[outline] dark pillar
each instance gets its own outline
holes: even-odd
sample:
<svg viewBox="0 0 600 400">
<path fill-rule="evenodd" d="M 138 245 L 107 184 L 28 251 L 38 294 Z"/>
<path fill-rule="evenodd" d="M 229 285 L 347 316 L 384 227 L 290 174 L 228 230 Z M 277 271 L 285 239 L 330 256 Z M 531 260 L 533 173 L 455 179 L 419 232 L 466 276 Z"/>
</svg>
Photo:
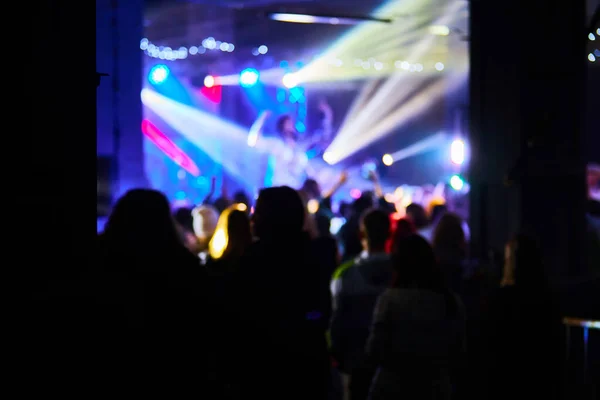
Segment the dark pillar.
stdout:
<svg viewBox="0 0 600 400">
<path fill-rule="evenodd" d="M 597 60 L 594 64 L 588 63 L 586 111 L 586 140 L 585 159 L 587 162 L 600 164 L 600 131 L 598 113 L 600 109 L 600 64 Z M 600 40 L 598 37 L 596 41 Z"/>
<path fill-rule="evenodd" d="M 15 203 L 6 209 L 8 219 L 17 218 L 17 230 L 10 232 L 15 241 L 9 247 L 17 252 L 14 258 L 24 265 L 30 265 L 23 271 L 29 280 L 33 277 L 33 271 L 38 272 L 35 288 L 43 292 L 47 290 L 49 280 L 71 276 L 84 268 L 93 248 L 93 240 L 96 230 L 94 220 L 95 176 L 95 114 L 96 76 L 94 46 L 94 9 L 90 7 L 73 7 L 58 1 L 39 1 L 31 8 L 23 20 L 31 38 L 28 64 L 24 60 L 19 68 L 14 68 L 15 75 L 6 80 L 7 85 L 17 85 L 17 90 L 12 92 L 11 108 L 8 114 L 17 124 L 18 128 L 10 130 L 5 136 L 6 140 L 17 140 L 18 144 L 5 143 L 5 159 L 11 159 L 12 165 L 6 169 L 4 185 L 8 199 Z M 37 255 L 42 255 L 46 262 L 35 261 Z"/>
<path fill-rule="evenodd" d="M 556 278 L 578 274 L 583 264 L 585 182 L 582 155 L 584 147 L 582 128 L 586 64 L 584 18 L 585 0 L 574 0 L 568 4 L 555 0 L 536 0 L 525 3 L 515 0 L 496 2 L 473 0 L 471 4 L 471 145 L 473 154 L 471 162 L 471 218 L 474 252 L 484 257 L 490 249 L 501 250 L 510 235 L 518 230 L 531 233 L 539 239 L 544 249 L 549 277 Z"/>
<path fill-rule="evenodd" d="M 103 78 L 97 94 L 98 131 L 97 138 L 97 155 L 112 157 L 115 162 L 113 166 L 115 170 L 113 188 L 115 198 L 134 187 L 146 187 L 148 183 L 145 175 L 144 162 L 143 135 L 141 131 L 142 107 L 140 96 L 142 86 L 143 54 L 139 47 L 143 32 L 144 0 L 96 0 L 96 50 L 98 71 L 107 73 L 111 76 Z"/>
</svg>

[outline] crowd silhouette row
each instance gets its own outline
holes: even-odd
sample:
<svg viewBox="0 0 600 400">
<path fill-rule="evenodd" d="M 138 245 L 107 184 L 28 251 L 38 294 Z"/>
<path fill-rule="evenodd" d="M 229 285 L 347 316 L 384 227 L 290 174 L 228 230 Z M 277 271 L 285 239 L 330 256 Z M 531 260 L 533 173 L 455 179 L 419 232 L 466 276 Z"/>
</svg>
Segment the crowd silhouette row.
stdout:
<svg viewBox="0 0 600 400">
<path fill-rule="evenodd" d="M 468 240 L 462 219 L 439 205 L 429 213 L 416 203 L 408 207 L 405 219 L 391 219 L 391 209 L 374 193 L 365 193 L 346 210 L 347 221 L 336 237 L 329 232 L 330 196 L 322 197 L 317 183 L 309 179 L 301 190 L 278 186 L 261 190 L 254 205 L 241 192 L 230 200 L 224 197 L 193 208 L 172 211 L 166 196 L 155 190 L 133 189 L 118 200 L 98 240 L 95 264 L 81 281 L 80 311 L 76 326 L 101 338 L 94 346 L 97 363 L 109 362 L 110 368 L 99 373 L 105 378 L 104 388 L 145 395 L 190 396 L 211 399 L 238 399 L 256 396 L 268 399 L 349 399 L 356 400 L 482 398 L 496 399 L 530 395 L 543 399 L 560 398 L 563 339 L 559 306 L 546 281 L 539 250 L 534 240 L 519 234 L 506 243 L 505 261 L 498 279 L 467 259 Z M 321 205 L 315 214 L 308 213 L 307 202 L 318 199 Z"/>
</svg>

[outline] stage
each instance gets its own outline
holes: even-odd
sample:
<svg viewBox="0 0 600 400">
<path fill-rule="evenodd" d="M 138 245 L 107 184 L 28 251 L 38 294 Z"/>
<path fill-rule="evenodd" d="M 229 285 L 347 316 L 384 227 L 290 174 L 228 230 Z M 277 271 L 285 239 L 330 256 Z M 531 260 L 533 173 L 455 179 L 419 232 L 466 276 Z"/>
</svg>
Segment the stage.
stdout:
<svg viewBox="0 0 600 400">
<path fill-rule="evenodd" d="M 253 198 L 262 187 L 285 184 L 299 189 L 305 178 L 315 179 L 325 191 L 335 184 L 343 172 L 348 173 L 348 182 L 336 193 L 335 202 L 349 201 L 374 188 L 369 171 L 377 173 L 387 199 L 401 207 L 411 201 L 427 202 L 433 197 L 465 196 L 469 187 L 465 171 L 469 155 L 467 139 L 468 73 L 468 47 L 461 34 L 466 28 L 468 10 L 462 1 L 448 1 L 444 8 L 434 9 L 425 5 L 409 11 L 420 18 L 419 24 L 396 19 L 381 21 L 348 20 L 346 24 L 317 20 L 300 24 L 293 20 L 255 17 L 262 7 L 239 10 L 227 9 L 219 18 L 218 28 L 205 17 L 225 9 L 206 5 L 174 6 L 168 9 L 172 18 L 189 14 L 204 15 L 188 22 L 186 37 L 167 34 L 164 10 L 158 7 L 147 11 L 150 23 L 139 45 L 144 58 L 144 87 L 142 91 L 145 170 L 150 186 L 162 190 L 175 205 L 196 205 L 210 192 L 211 180 L 216 179 L 216 191 L 243 191 Z M 402 1 L 364 3 L 368 15 L 396 15 L 408 11 Z M 276 123 L 286 116 L 291 120 L 293 132 L 283 136 Z M 258 31 L 239 27 L 242 20 L 260 22 L 262 28 Z M 190 32 L 199 33 L 191 41 Z"/>
</svg>

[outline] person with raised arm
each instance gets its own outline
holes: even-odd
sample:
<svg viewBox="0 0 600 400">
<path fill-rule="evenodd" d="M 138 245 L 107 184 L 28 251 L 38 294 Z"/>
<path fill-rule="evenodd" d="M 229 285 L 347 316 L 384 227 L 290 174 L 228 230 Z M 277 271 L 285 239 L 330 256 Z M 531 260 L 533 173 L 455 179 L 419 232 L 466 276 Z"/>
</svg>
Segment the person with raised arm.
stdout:
<svg viewBox="0 0 600 400">
<path fill-rule="evenodd" d="M 310 173 L 309 158 L 306 152 L 316 146 L 321 148 L 331 139 L 333 114 L 332 109 L 324 99 L 319 103 L 319 108 L 323 115 L 322 128 L 313 134 L 306 137 L 301 137 L 296 127 L 296 121 L 289 115 L 281 115 L 276 122 L 277 137 L 263 137 L 264 126 L 272 113 L 268 110 L 262 112 L 250 129 L 248 140 L 248 145 L 269 153 L 269 165 L 265 180 L 265 186 L 287 186 L 299 188 Z"/>
</svg>

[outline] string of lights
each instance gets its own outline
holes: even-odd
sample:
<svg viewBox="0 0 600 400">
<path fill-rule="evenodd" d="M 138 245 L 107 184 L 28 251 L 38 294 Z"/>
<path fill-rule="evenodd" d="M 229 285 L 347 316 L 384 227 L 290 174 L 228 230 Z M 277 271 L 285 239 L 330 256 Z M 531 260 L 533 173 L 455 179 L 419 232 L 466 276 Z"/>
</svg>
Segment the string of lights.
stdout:
<svg viewBox="0 0 600 400">
<path fill-rule="evenodd" d="M 157 58 L 170 61 L 185 59 L 189 56 L 200 55 L 212 50 L 219 50 L 223 52 L 233 52 L 235 48 L 234 44 L 216 41 L 212 38 L 204 39 L 203 45 L 187 47 L 183 46 L 176 49 L 166 46 L 157 46 L 144 38 L 140 44 L 140 48 L 147 55 L 153 58 Z M 335 58 L 328 61 L 328 66 L 336 68 L 348 67 L 359 68 L 366 70 L 372 69 L 379 71 L 392 69 L 403 70 L 409 72 L 424 72 L 425 66 L 421 63 L 413 63 L 403 60 L 397 60 L 393 62 L 384 62 L 371 58 L 367 60 L 357 59 L 345 62 L 341 59 Z M 268 50 L 267 46 L 263 45 L 253 50 L 253 55 L 258 54 L 265 54 Z M 437 62 L 430 67 L 440 72 L 444 70 L 445 66 L 442 62 Z M 287 74 L 286 80 L 293 80 L 293 73 Z M 286 88 L 296 86 L 295 84 L 285 84 Z"/>
<path fill-rule="evenodd" d="M 141 39 L 140 44 L 140 49 L 149 57 L 172 61 L 176 60 L 185 59 L 189 56 L 201 55 L 213 51 L 219 51 L 227 53 L 232 53 L 236 48 L 235 44 L 224 41 L 217 40 L 211 36 L 203 39 L 200 45 L 173 47 L 156 45 L 146 38 Z M 267 54 L 268 48 L 265 44 L 252 49 L 253 56 L 258 56 Z"/>
<path fill-rule="evenodd" d="M 156 45 L 146 38 L 141 39 L 140 44 L 140 49 L 148 56 L 154 58 L 171 61 L 185 59 L 189 56 L 201 55 L 211 51 L 218 51 L 230 53 L 234 52 L 236 47 L 233 43 L 217 40 L 212 37 L 207 37 L 197 46 L 181 46 L 177 48 Z M 365 60 L 358 58 L 351 60 L 344 60 L 337 58 L 332 58 L 326 63 L 331 66 L 340 68 L 349 65 L 367 70 L 372 68 L 378 71 L 380 70 L 392 68 L 400 69 L 412 72 L 422 72 L 424 68 L 423 64 L 419 63 L 412 64 L 407 61 L 397 60 L 392 63 L 388 63 L 371 58 Z M 253 56 L 259 56 L 267 54 L 269 49 L 266 45 L 261 45 L 250 50 Z M 596 49 L 588 54 L 588 61 L 595 62 L 600 56 L 600 52 Z M 600 29 L 596 29 L 596 34 L 590 32 L 588 36 L 589 41 L 596 41 L 596 36 L 600 36 Z M 445 67 L 442 62 L 436 62 L 434 68 L 438 71 L 442 71 Z"/>
<path fill-rule="evenodd" d="M 177 48 L 173 48 L 168 46 L 159 46 L 144 38 L 140 41 L 140 49 L 149 57 L 170 61 L 186 59 L 189 56 L 201 55 L 211 51 L 219 51 L 228 53 L 232 53 L 236 48 L 234 44 L 216 40 L 212 36 L 204 39 L 200 45 L 187 47 L 183 46 Z M 425 68 L 422 63 L 413 63 L 403 60 L 387 61 L 381 61 L 371 57 L 367 59 L 356 58 L 352 60 L 344 60 L 335 57 L 327 60 L 327 66 L 335 68 L 352 67 L 367 70 L 373 69 L 378 71 L 394 69 L 403 70 L 410 72 L 422 72 Z M 268 54 L 268 48 L 265 44 L 252 49 L 252 56 L 258 56 Z M 444 70 L 445 66 L 442 62 L 436 62 L 432 67 L 438 71 Z"/>
</svg>

